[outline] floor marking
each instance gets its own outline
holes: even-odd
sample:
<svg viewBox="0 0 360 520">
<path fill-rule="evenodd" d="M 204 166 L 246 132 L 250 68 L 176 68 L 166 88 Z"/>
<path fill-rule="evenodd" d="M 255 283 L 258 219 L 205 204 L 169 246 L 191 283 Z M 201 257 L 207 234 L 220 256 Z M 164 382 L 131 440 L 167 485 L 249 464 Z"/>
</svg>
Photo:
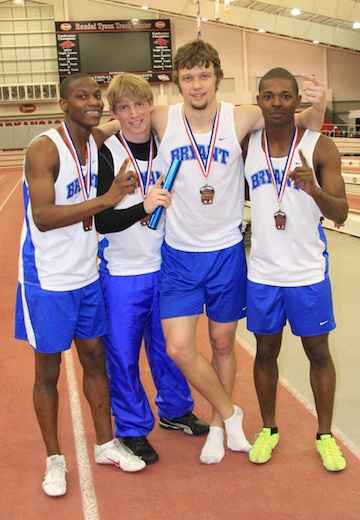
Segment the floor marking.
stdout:
<svg viewBox="0 0 360 520">
<path fill-rule="evenodd" d="M 317 418 L 316 407 L 311 403 L 294 388 L 289 382 L 280 376 L 279 381 L 301 404 Z M 335 435 L 352 453 L 356 458 L 360 460 L 360 455 L 359 448 L 335 425 L 332 426 L 332 431 Z"/>
<path fill-rule="evenodd" d="M 20 178 L 14 187 L 4 201 L 1 205 L 0 208 L 0 212 L 1 212 L 5 205 L 12 195 L 22 180 L 22 178 Z"/>
<path fill-rule="evenodd" d="M 64 352 L 65 359 L 67 379 L 69 391 L 71 412 L 76 452 L 79 474 L 80 485 L 84 516 L 84 520 L 100 520 L 95 490 L 90 463 L 82 414 L 78 387 L 75 372 L 73 360 L 72 350 L 70 349 Z"/>
<path fill-rule="evenodd" d="M 99 520 L 99 515 L 95 490 L 89 458 L 80 401 L 73 360 L 72 350 L 70 349 L 64 353 L 67 379 L 69 391 L 71 413 L 77 460 L 84 516 L 84 520 Z M 22 180 L 21 176 L 16 184 L 0 207 L 0 213 L 12 195 Z"/>
<path fill-rule="evenodd" d="M 313 416 L 317 418 L 316 408 L 315 408 L 314 404 L 310 402 L 293 387 L 287 380 L 280 376 L 279 377 L 279 383 L 286 388 L 286 390 L 296 398 Z M 358 446 L 354 443 L 335 425 L 333 425 L 332 430 L 335 435 L 352 453 L 356 458 L 360 460 L 360 451 Z M 240 337 L 236 337 L 236 341 L 254 358 L 255 354 L 252 348 L 246 343 L 244 339 Z"/>
</svg>

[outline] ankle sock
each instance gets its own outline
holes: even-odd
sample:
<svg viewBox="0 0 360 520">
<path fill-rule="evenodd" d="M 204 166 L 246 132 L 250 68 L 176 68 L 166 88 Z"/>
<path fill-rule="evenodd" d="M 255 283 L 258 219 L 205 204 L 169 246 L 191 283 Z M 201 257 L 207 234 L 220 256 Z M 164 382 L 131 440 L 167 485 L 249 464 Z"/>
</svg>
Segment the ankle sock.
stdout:
<svg viewBox="0 0 360 520">
<path fill-rule="evenodd" d="M 200 456 L 200 461 L 204 464 L 215 464 L 221 462 L 225 454 L 224 443 L 224 432 L 223 428 L 215 426 L 210 426 L 209 432 L 205 443 L 202 449 Z"/>
<path fill-rule="evenodd" d="M 317 433 L 316 438 L 316 440 L 321 440 L 321 436 L 324 435 L 330 435 L 332 438 L 332 434 L 331 432 L 327 432 L 325 433 Z"/>
<path fill-rule="evenodd" d="M 249 452 L 252 447 L 248 441 L 244 433 L 242 425 L 243 419 L 243 411 L 239 406 L 234 405 L 234 414 L 228 419 L 224 420 L 225 428 L 227 436 L 227 445 L 230 450 L 236 451 Z"/>
</svg>

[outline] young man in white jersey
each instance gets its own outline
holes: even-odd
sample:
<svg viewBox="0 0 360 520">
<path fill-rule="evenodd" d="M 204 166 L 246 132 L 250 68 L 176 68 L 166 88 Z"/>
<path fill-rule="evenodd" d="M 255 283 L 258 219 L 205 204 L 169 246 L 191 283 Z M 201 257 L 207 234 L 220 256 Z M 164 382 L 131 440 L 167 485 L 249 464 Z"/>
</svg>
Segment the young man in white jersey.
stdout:
<svg viewBox="0 0 360 520">
<path fill-rule="evenodd" d="M 278 378 L 277 358 L 281 347 L 283 329 L 287 319 L 294 335 L 299 336 L 310 363 L 310 377 L 318 418 L 316 447 L 325 468 L 330 471 L 342 471 L 346 466 L 346 461 L 331 434 L 331 427 L 335 387 L 335 369 L 329 350 L 328 335 L 335 327 L 328 267 L 328 257 L 325 234 L 320 221 L 322 215 L 340 225 L 346 220 L 348 209 L 339 153 L 335 145 L 329 138 L 297 126 L 294 115 L 300 101 L 296 79 L 286 69 L 274 68 L 260 80 L 258 102 L 265 120 L 265 129 L 253 133 L 244 147 L 245 157 L 245 175 L 249 186 L 252 236 L 248 267 L 247 312 L 247 328 L 256 335 L 257 350 L 254 368 L 254 379 L 264 426 L 249 454 L 250 461 L 260 464 L 268 462 L 279 439 L 275 415 L 276 390 Z"/>
<path fill-rule="evenodd" d="M 183 96 L 183 103 L 170 107 L 155 107 L 152 116 L 152 126 L 161 140 L 160 151 L 166 172 L 174 157 L 182 161 L 176 181 L 176 187 L 171 206 L 167 209 L 165 240 L 162 252 L 162 260 L 160 295 L 160 312 L 168 352 L 188 380 L 209 402 L 213 408 L 210 430 L 199 459 L 206 464 L 220 463 L 224 455 L 224 424 L 227 436 L 227 445 L 231 450 L 248 452 L 251 447 L 242 430 L 243 411 L 232 403 L 231 397 L 236 375 L 236 359 L 234 346 L 237 321 L 246 315 L 246 263 L 241 231 L 244 197 L 243 161 L 240 144 L 248 132 L 263 127 L 262 114 L 258 107 L 250 106 L 235 107 L 228 103 L 218 103 L 216 93 L 223 75 L 217 51 L 207 43 L 198 38 L 178 49 L 174 62 L 174 80 Z M 307 77 L 306 97 L 314 106 L 298 115 L 300 124 L 320 129 L 325 111 L 324 87 L 317 79 Z M 205 305 L 209 322 L 209 333 L 213 357 L 211 362 L 196 348 L 195 337 L 197 323 Z"/>
<path fill-rule="evenodd" d="M 95 461 L 101 464 L 114 464 L 125 471 L 134 472 L 145 468 L 145 463 L 133 454 L 118 440 L 113 437 L 108 383 L 101 337 L 106 331 L 106 317 L 96 261 L 97 237 L 92 215 L 115 205 L 127 195 L 133 193 L 135 185 L 134 174 L 127 172 L 127 163 L 123 165 L 106 194 L 96 197 L 98 171 L 97 148 L 109 134 L 105 135 L 97 129 L 104 106 L 98 84 L 86 74 L 76 74 L 64 80 L 60 88 L 60 106 L 64 113 L 64 124 L 40 135 L 31 142 L 26 153 L 23 182 L 24 188 L 25 219 L 22 232 L 19 262 L 19 279 L 16 308 L 15 337 L 29 341 L 34 350 L 35 360 L 34 406 L 47 453 L 45 477 L 42 484 L 44 492 L 52 497 L 66 494 L 66 461 L 59 444 L 57 424 L 58 418 L 58 382 L 62 352 L 69 349 L 73 340 L 83 369 L 83 388 L 91 409 L 96 434 Z"/>
<path fill-rule="evenodd" d="M 159 316 L 159 291 L 158 284 L 161 261 L 161 247 L 164 235 L 164 223 L 163 218 L 156 230 L 147 226 L 149 216 L 159 206 L 167 208 L 171 201 L 171 194 L 160 186 L 164 178 L 158 152 L 158 141 L 151 131 L 151 113 L 153 109 L 153 96 L 151 86 L 147 80 L 136 74 L 120 74 L 112 79 L 107 90 L 107 96 L 111 115 L 121 123 L 121 131 L 107 140 L 99 153 L 99 196 L 107 192 L 116 172 L 125 159 L 130 159 L 130 163 L 137 176 L 137 186 L 134 193 L 129 195 L 116 206 L 96 215 L 96 226 L 101 235 L 99 244 L 100 274 L 108 321 L 108 332 L 103 338 L 110 384 L 111 402 L 115 425 L 115 435 L 137 455 L 148 464 L 158 461 L 158 454 L 147 438 L 154 426 L 154 417 L 139 374 L 139 358 L 142 341 L 144 345 L 157 393 L 155 400 L 160 418 L 160 426 L 170 429 L 180 429 L 191 435 L 202 435 L 208 432 L 209 426 L 193 414 L 194 403 L 189 386 L 181 372 L 167 354 Z"/>
</svg>

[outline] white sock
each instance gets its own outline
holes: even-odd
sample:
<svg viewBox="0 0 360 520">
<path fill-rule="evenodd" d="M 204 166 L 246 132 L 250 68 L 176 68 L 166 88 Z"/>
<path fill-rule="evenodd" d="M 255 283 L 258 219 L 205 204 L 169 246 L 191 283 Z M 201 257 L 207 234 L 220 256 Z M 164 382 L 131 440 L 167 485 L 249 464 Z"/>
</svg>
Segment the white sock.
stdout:
<svg viewBox="0 0 360 520">
<path fill-rule="evenodd" d="M 205 443 L 202 449 L 200 456 L 200 461 L 204 464 L 215 464 L 221 462 L 225 454 L 224 443 L 224 429 L 220 427 L 216 426 L 210 426 L 209 432 Z"/>
<path fill-rule="evenodd" d="M 228 419 L 224 420 L 225 428 L 227 436 L 227 445 L 230 450 L 236 451 L 249 452 L 252 447 L 246 438 L 243 429 L 242 425 L 243 419 L 243 411 L 239 406 L 234 405 L 234 414 Z"/>
</svg>

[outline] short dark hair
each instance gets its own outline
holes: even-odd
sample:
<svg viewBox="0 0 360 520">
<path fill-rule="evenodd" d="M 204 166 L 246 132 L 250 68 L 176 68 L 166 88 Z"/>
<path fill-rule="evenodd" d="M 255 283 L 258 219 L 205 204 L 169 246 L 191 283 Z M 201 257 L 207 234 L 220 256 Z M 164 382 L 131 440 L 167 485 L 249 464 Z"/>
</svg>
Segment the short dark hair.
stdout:
<svg viewBox="0 0 360 520">
<path fill-rule="evenodd" d="M 287 70 L 283 68 L 279 67 L 272 69 L 265 74 L 260 81 L 259 86 L 259 93 L 261 92 L 264 87 L 264 83 L 268 80 L 274 79 L 277 78 L 288 80 L 291 82 L 294 89 L 296 93 L 297 96 L 298 94 L 298 84 L 295 77 Z"/>
<path fill-rule="evenodd" d="M 186 68 L 190 69 L 197 65 L 201 66 L 204 65 L 208 68 L 212 62 L 215 73 L 219 80 L 223 77 L 219 55 L 215 48 L 210 44 L 200 39 L 196 39 L 187 43 L 178 49 L 174 59 L 174 65 L 173 80 L 175 84 L 179 85 L 178 74 L 179 69 Z"/>
<path fill-rule="evenodd" d="M 66 99 L 69 90 L 73 82 L 86 77 L 90 77 L 88 74 L 84 73 L 76 73 L 67 77 L 61 82 L 60 87 L 60 98 L 62 98 Z"/>
</svg>

